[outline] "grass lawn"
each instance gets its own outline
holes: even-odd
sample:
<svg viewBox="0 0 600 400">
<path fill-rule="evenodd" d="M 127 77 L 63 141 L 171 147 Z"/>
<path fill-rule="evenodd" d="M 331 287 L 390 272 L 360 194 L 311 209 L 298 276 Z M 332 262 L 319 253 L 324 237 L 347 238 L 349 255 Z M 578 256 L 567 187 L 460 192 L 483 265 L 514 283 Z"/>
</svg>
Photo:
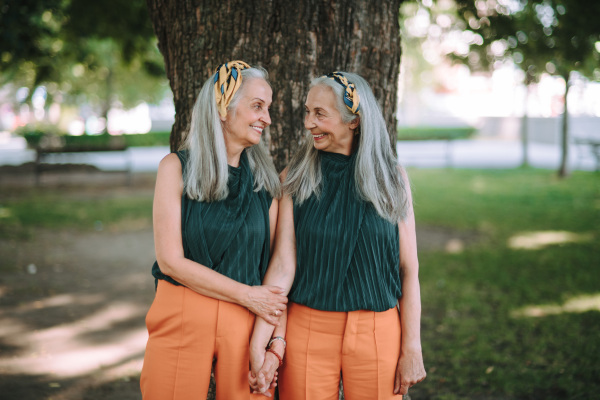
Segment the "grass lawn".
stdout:
<svg viewBox="0 0 600 400">
<path fill-rule="evenodd" d="M 469 170 L 409 170 L 413 186 L 417 223 L 479 233 L 484 239 L 458 253 L 420 252 L 423 315 L 422 322 L 423 348 L 428 378 L 410 391 L 414 399 L 596 399 L 600 390 L 600 333 L 600 175 L 593 173 L 576 173 L 567 180 L 557 180 L 553 172 L 532 170 L 477 171 Z"/>
<path fill-rule="evenodd" d="M 152 202 L 152 195 L 147 193 L 139 193 L 107 196 L 100 194 L 97 189 L 91 193 L 79 192 L 75 189 L 30 189 L 0 194 L 0 239 L 20 239 L 29 238 L 35 228 L 56 229 L 71 229 L 84 231 L 116 229 L 125 224 L 137 226 L 151 226 Z"/>
<path fill-rule="evenodd" d="M 558 181 L 553 171 L 527 170 L 499 170 L 410 169 L 418 226 L 436 227 L 478 238 L 459 252 L 421 251 L 420 255 L 423 314 L 422 323 L 423 348 L 428 378 L 409 391 L 413 400 L 424 399 L 593 399 L 600 393 L 600 273 L 600 174 L 577 172 L 567 179 Z M 54 229 L 95 230 L 100 223 L 105 231 L 124 223 L 150 224 L 152 198 L 150 193 L 117 196 L 67 195 L 62 190 L 46 190 L 0 193 L 0 239 L 30 237 L 35 227 Z"/>
</svg>

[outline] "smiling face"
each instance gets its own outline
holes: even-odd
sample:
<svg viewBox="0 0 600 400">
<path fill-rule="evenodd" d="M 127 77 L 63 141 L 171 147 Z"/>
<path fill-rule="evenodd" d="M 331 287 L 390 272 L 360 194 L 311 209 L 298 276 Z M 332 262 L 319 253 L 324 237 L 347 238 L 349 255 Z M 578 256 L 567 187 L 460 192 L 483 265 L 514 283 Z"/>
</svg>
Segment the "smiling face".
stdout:
<svg viewBox="0 0 600 400">
<path fill-rule="evenodd" d="M 268 83 L 264 80 L 259 78 L 252 78 L 245 81 L 240 89 L 239 98 L 233 109 L 228 112 L 226 117 L 221 117 L 223 124 L 224 137 L 228 153 L 231 151 L 236 152 L 259 143 L 264 129 L 271 124 L 269 110 L 272 100 L 272 90 Z"/>
<path fill-rule="evenodd" d="M 314 147 L 319 150 L 347 155 L 351 154 L 354 141 L 355 131 L 359 123 L 359 118 L 355 118 L 352 122 L 348 123 L 343 122 L 342 117 L 336 106 L 337 102 L 335 93 L 330 87 L 321 85 L 310 88 L 305 104 L 305 118 L 304 122 L 305 128 L 311 132 L 314 142 Z"/>
</svg>

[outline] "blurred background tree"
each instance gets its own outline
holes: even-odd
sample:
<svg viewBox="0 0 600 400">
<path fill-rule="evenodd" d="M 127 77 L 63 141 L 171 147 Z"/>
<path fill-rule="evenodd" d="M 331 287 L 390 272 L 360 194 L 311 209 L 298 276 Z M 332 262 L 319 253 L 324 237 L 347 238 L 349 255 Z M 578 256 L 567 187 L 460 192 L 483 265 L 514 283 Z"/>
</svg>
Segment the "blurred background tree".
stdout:
<svg viewBox="0 0 600 400">
<path fill-rule="evenodd" d="M 561 177 L 567 176 L 567 161 L 569 142 L 568 94 L 574 78 L 600 80 L 600 54 L 598 48 L 600 41 L 600 26 L 590 15 L 600 15 L 600 2 L 590 2 L 559 0 L 456 0 L 458 15 L 467 30 L 481 38 L 480 43 L 472 43 L 470 50 L 466 57 L 462 57 L 470 67 L 488 69 L 508 60 L 519 66 L 525 73 L 524 83 L 528 86 L 537 80 L 541 73 L 560 76 L 565 82 L 562 123 L 561 148 L 561 161 L 558 173 Z M 527 132 L 523 131 L 524 146 L 527 144 Z M 527 112 L 522 127 L 526 129 Z M 523 164 L 527 164 L 526 157 Z"/>
<path fill-rule="evenodd" d="M 82 0 L 5 0 L 0 8 L 0 85 L 9 85 L 14 92 L 23 87 L 28 89 L 25 96 L 20 96 L 23 102 L 30 102 L 36 89 L 43 87 L 47 95 L 46 104 L 54 102 L 65 104 L 86 104 L 97 109 L 100 116 L 106 118 L 111 105 L 117 102 L 128 108 L 145 101 L 156 102 L 163 98 L 168 89 L 165 84 L 163 63 L 143 0 L 109 0 L 101 2 L 89 2 Z"/>
</svg>

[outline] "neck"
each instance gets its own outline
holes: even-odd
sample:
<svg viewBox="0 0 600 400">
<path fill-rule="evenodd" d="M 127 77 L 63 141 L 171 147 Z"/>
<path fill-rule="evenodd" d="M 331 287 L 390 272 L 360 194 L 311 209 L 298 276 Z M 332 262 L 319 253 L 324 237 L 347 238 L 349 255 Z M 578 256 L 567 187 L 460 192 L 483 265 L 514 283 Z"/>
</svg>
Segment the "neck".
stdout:
<svg viewBox="0 0 600 400">
<path fill-rule="evenodd" d="M 227 164 L 233 167 L 239 167 L 241 155 L 244 149 L 244 147 L 238 146 L 240 147 L 236 146 L 235 148 L 231 148 L 231 146 L 227 146 Z"/>
</svg>

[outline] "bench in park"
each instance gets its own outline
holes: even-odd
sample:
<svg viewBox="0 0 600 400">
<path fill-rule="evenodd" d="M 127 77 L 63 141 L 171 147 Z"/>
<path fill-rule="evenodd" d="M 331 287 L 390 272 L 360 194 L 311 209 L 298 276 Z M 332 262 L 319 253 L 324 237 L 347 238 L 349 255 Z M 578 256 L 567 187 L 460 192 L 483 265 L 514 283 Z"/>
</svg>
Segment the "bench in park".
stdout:
<svg viewBox="0 0 600 400">
<path fill-rule="evenodd" d="M 34 173 L 36 185 L 40 185 L 40 179 L 43 172 L 51 163 L 47 161 L 58 156 L 63 160 L 69 161 L 69 155 L 81 153 L 108 152 L 119 152 L 123 154 L 124 160 L 124 167 L 121 169 L 127 173 L 127 184 L 131 184 L 132 176 L 132 162 L 128 147 L 124 140 L 119 137 L 111 137 L 106 143 L 98 144 L 66 144 L 61 137 L 53 136 L 46 136 L 35 146 L 36 154 Z"/>
<path fill-rule="evenodd" d="M 586 152 L 594 157 L 596 162 L 596 171 L 600 171 L 600 137 L 577 137 L 573 140 L 577 147 L 581 158 L 582 152 Z"/>
</svg>

